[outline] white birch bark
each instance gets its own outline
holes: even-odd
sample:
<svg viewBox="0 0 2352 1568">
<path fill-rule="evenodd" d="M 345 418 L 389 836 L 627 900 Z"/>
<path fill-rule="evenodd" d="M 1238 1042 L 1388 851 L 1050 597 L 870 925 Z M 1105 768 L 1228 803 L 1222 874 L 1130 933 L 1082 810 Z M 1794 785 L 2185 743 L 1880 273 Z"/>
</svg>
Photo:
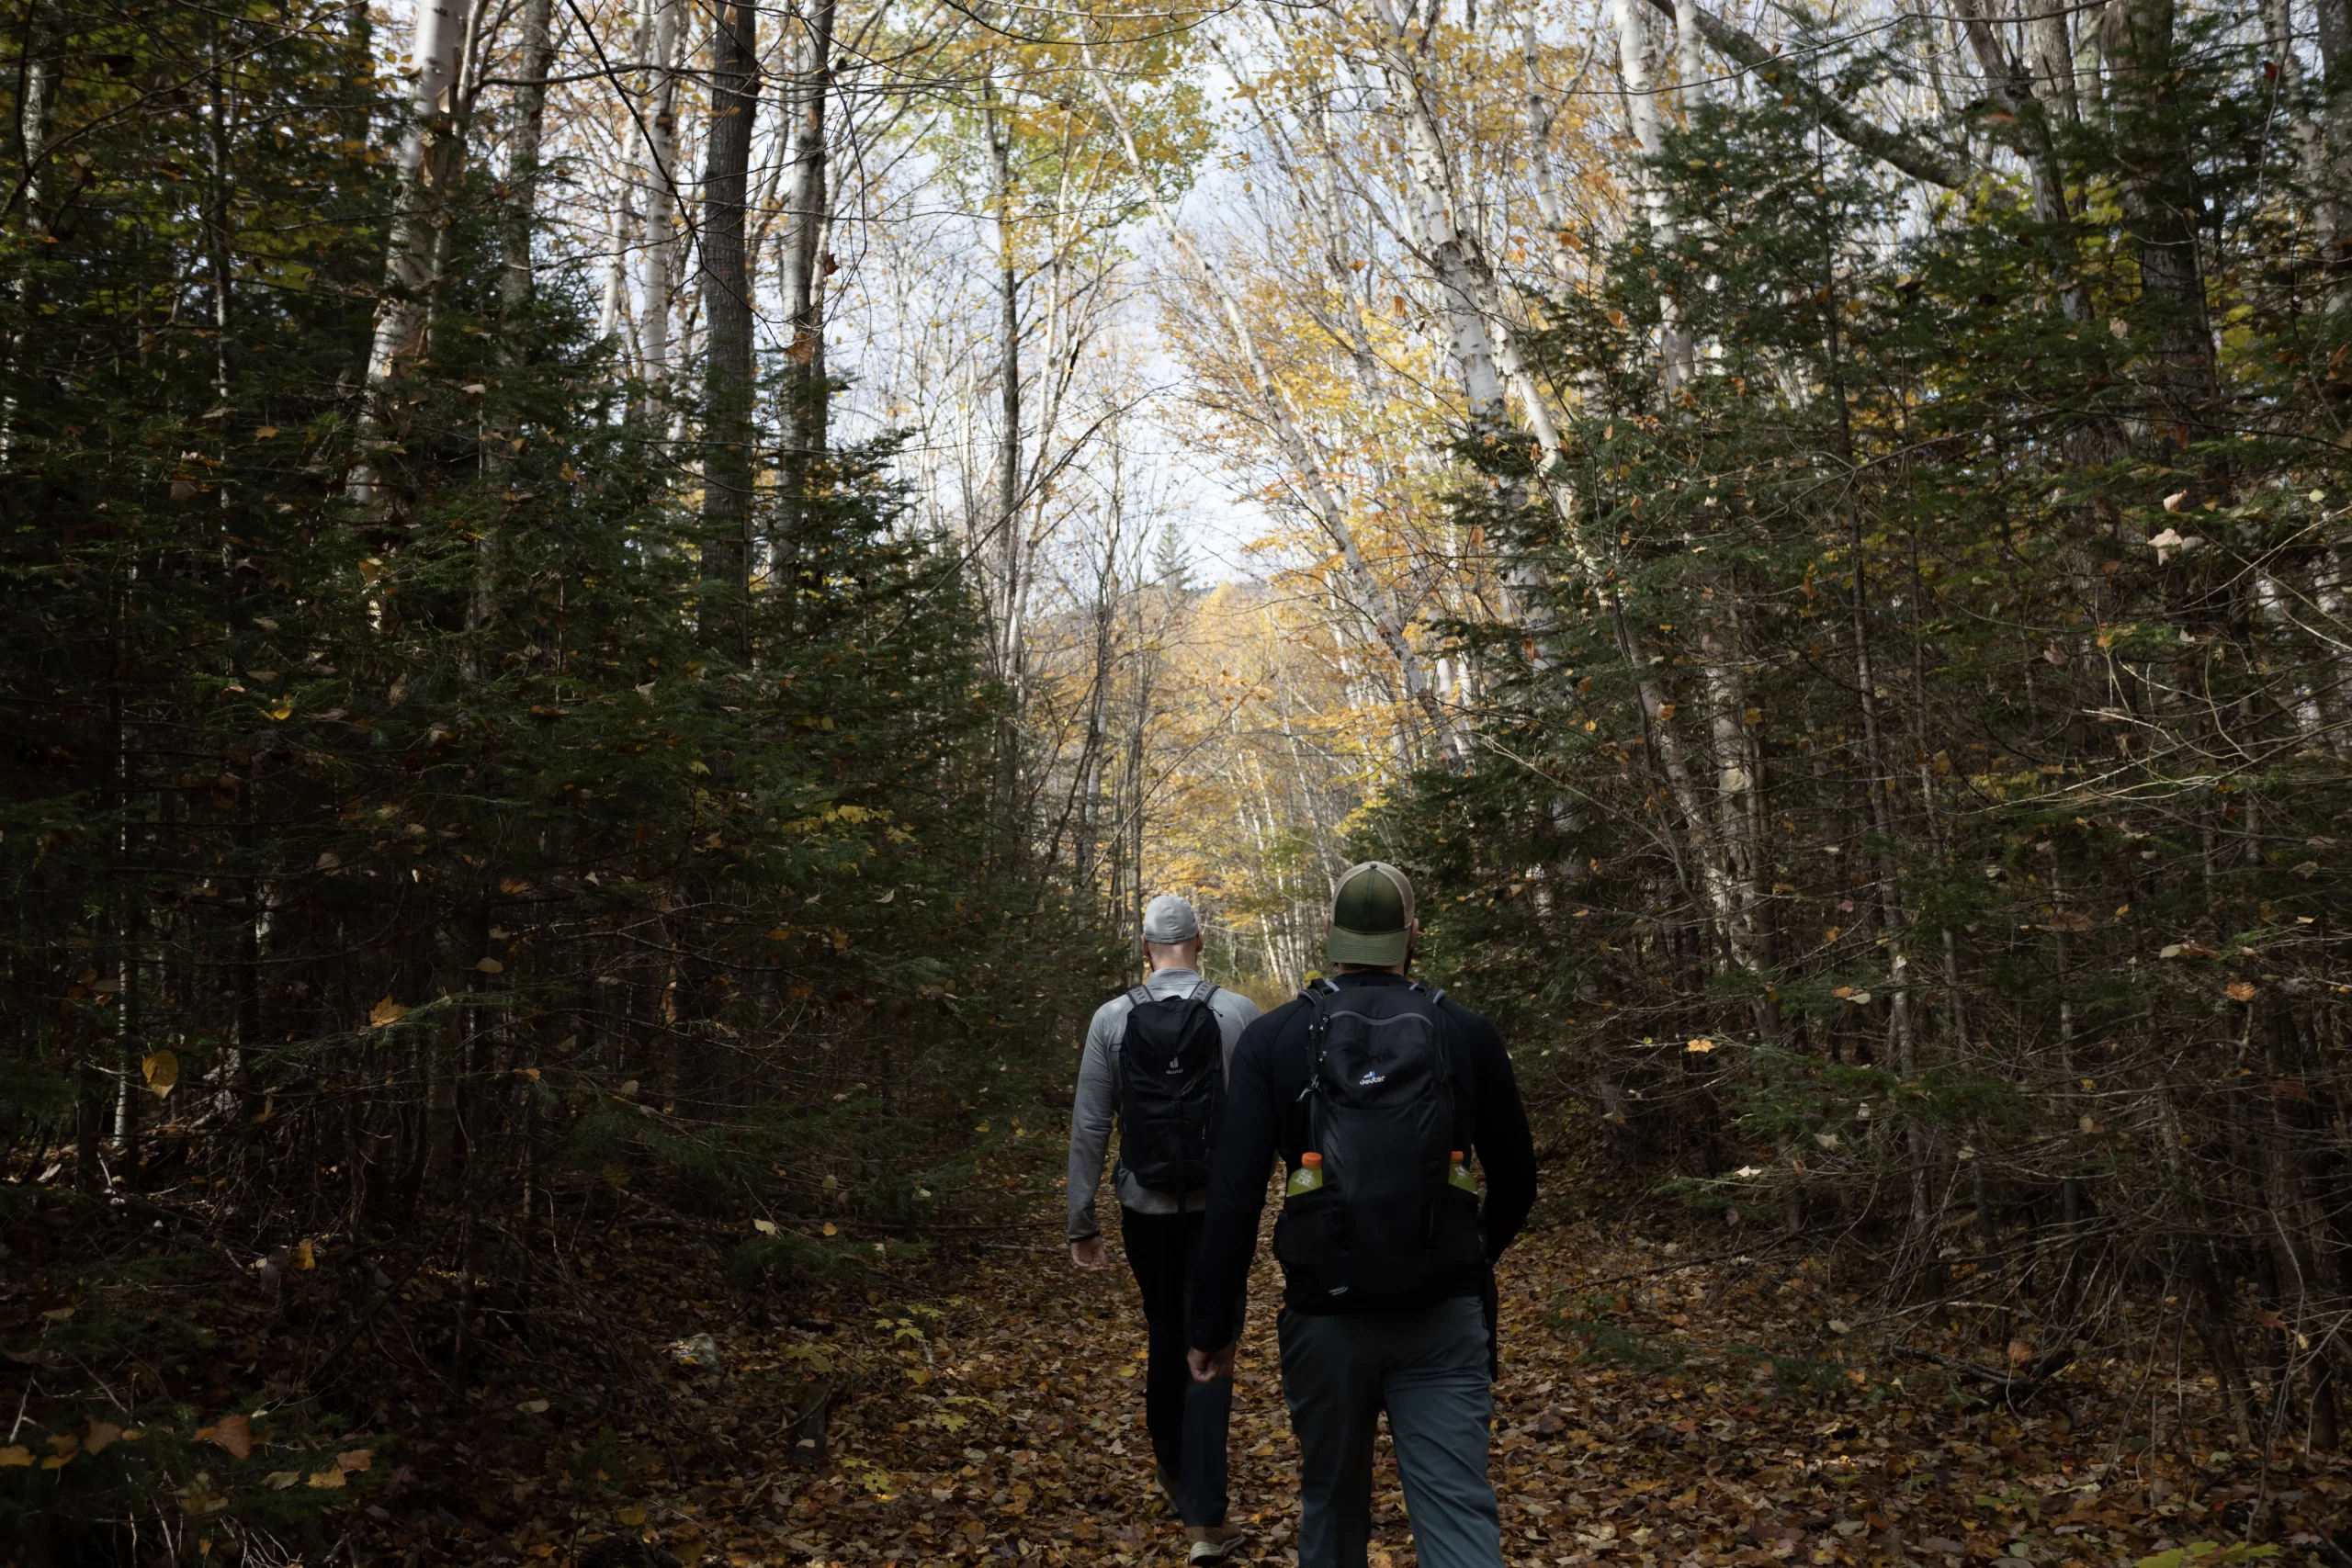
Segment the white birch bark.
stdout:
<svg viewBox="0 0 2352 1568">
<path fill-rule="evenodd" d="M 658 421 L 666 408 L 665 390 L 672 373 L 673 305 L 677 288 L 679 257 L 676 166 L 679 27 L 679 0 L 650 0 L 652 73 L 646 136 L 649 179 L 639 328 L 644 376 L 653 391 L 650 415 Z"/>
<path fill-rule="evenodd" d="M 439 209 L 453 197 L 462 159 L 458 114 L 464 56 L 469 35 L 469 0 L 416 0 L 413 53 L 415 76 L 398 168 L 398 197 L 388 246 L 386 276 L 366 368 L 368 398 L 360 426 L 362 453 L 375 448 L 385 389 L 425 352 L 431 316 L 431 295 L 437 283 L 441 254 Z M 375 471 L 364 457 L 346 477 L 346 492 L 357 504 L 371 505 L 378 496 Z"/>
<path fill-rule="evenodd" d="M 628 104 L 631 125 L 625 137 L 631 152 L 618 179 L 616 200 L 609 221 L 606 272 L 600 312 L 599 337 L 609 337 L 620 330 L 629 311 L 628 296 L 631 256 L 640 236 L 639 197 L 650 186 L 651 176 L 648 169 L 644 137 L 635 129 L 638 107 Z M 645 62 L 651 49 L 652 6 L 651 0 L 639 10 L 629 57 L 632 62 Z M 627 105 L 631 93 L 644 90 L 632 83 L 615 83 Z"/>
<path fill-rule="evenodd" d="M 372 389 L 396 378 L 406 365 L 424 354 L 430 314 L 430 294 L 437 280 L 439 207 L 453 195 L 462 155 L 455 117 L 462 59 L 469 34 L 469 0 L 417 0 L 414 28 L 415 82 L 411 95 L 409 125 L 400 151 L 398 197 L 388 251 L 384 296 L 377 314 L 366 378 Z"/>
<path fill-rule="evenodd" d="M 1611 23 L 1617 37 L 1629 118 L 1645 166 L 1634 175 L 1634 191 L 1655 245 L 1671 249 L 1679 239 L 1668 200 L 1646 164 L 1665 155 L 1663 123 L 1658 110 L 1659 90 L 1651 61 L 1651 40 L 1639 0 L 1611 0 Z M 1694 358 L 1690 336 L 1681 324 L 1679 308 L 1670 296 L 1660 296 L 1660 364 L 1662 390 L 1670 398 L 1693 371 Z M 1698 16 L 1692 0 L 1677 0 L 1678 23 L 1688 13 L 1690 31 L 1695 34 Z"/>
</svg>

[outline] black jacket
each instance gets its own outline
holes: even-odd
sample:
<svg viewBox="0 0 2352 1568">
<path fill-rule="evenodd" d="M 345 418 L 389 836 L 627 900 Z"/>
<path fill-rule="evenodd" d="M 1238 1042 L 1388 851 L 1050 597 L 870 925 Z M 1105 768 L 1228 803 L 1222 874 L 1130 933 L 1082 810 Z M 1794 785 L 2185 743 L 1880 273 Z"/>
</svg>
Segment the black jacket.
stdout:
<svg viewBox="0 0 2352 1568">
<path fill-rule="evenodd" d="M 1187 1326 L 1189 1345 L 1204 1350 L 1221 1348 L 1238 1337 L 1237 1311 L 1256 1245 L 1272 1163 L 1277 1154 L 1294 1169 L 1307 1144 L 1307 1113 L 1300 1097 L 1312 1070 L 1309 1036 L 1311 1004 L 1296 999 L 1256 1020 L 1245 1030 L 1230 1061 L 1226 1114 L 1215 1159 Z M 1455 1092 L 1471 1102 L 1472 1144 L 1486 1183 L 1482 1218 L 1490 1264 L 1514 1238 L 1531 1211 L 1536 1192 L 1535 1161 L 1525 1111 L 1505 1047 L 1489 1021 L 1448 998 L 1440 1002 L 1448 1045 L 1454 1053 Z M 1484 1294 L 1488 1269 L 1475 1265 L 1460 1277 L 1403 1294 L 1383 1295 L 1354 1291 L 1338 1299 L 1289 1283 L 1286 1304 L 1308 1314 L 1412 1311 L 1445 1299 Z M 1408 984 L 1404 977 L 1384 972 L 1337 976 L 1340 987 Z"/>
</svg>

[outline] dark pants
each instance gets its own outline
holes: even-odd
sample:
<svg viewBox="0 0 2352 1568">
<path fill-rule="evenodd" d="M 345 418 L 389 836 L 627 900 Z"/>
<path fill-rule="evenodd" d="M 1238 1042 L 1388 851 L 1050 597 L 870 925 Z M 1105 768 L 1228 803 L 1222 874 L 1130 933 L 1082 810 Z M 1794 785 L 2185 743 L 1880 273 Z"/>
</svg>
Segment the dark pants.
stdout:
<svg viewBox="0 0 2352 1568">
<path fill-rule="evenodd" d="M 1140 1213 L 1122 1206 L 1123 1235 L 1127 1258 L 1140 1291 L 1148 1328 L 1146 1420 L 1157 1462 L 1175 1482 L 1177 1510 L 1185 1526 L 1223 1525 L 1227 1512 L 1227 1427 L 1233 1396 L 1230 1377 L 1202 1385 L 1191 1380 L 1184 1328 L 1195 1253 L 1204 1221 L 1202 1213 L 1163 1215 Z"/>
<path fill-rule="evenodd" d="M 1279 1326 L 1283 1383 L 1300 1451 L 1299 1568 L 1365 1568 L 1369 1536 L 1374 1434 L 1385 1408 L 1404 1488 L 1408 1523 L 1422 1568 L 1501 1568 L 1498 1506 L 1487 1474 L 1491 1406 L 1488 1330 L 1480 1301 L 1466 1296 L 1411 1313 L 1318 1316 L 1284 1310 Z"/>
</svg>

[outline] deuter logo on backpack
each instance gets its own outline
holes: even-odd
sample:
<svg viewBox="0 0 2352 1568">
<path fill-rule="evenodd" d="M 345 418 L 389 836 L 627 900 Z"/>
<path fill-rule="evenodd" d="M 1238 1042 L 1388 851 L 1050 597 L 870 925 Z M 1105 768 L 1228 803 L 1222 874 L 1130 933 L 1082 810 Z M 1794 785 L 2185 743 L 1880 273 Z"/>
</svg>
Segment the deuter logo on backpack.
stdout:
<svg viewBox="0 0 2352 1568">
<path fill-rule="evenodd" d="M 1222 1032 L 1210 999 L 1217 988 L 1204 980 L 1183 995 L 1155 998 L 1145 987 L 1134 987 L 1121 1047 L 1120 1166 L 1147 1188 L 1173 1194 L 1197 1190 L 1207 1186 L 1211 1151 L 1222 1119 L 1225 1098 Z"/>
<path fill-rule="evenodd" d="M 1305 1096 L 1316 1178 L 1289 1186 L 1274 1235 L 1275 1255 L 1289 1269 L 1306 1271 L 1313 1288 L 1335 1297 L 1353 1289 L 1383 1293 L 1409 1291 L 1484 1258 L 1476 1181 L 1455 1178 L 1466 1143 L 1437 994 L 1419 985 L 1337 987 L 1323 980 L 1304 994 L 1316 1011 L 1309 1033 L 1316 1058 Z"/>
</svg>

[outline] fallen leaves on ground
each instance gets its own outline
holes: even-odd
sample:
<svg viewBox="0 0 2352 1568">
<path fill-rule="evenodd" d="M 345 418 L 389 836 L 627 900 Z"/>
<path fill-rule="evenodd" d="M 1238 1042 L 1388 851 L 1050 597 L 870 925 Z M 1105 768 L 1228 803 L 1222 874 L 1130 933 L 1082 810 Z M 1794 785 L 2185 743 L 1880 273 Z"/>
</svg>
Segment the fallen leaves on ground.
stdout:
<svg viewBox="0 0 2352 1568">
<path fill-rule="evenodd" d="M 2249 1534 L 2314 1560 L 2345 1524 L 2352 1483 L 2342 1462 L 2279 1444 L 2266 1466 L 2219 1433 L 2211 1386 L 2162 1384 L 2165 1425 L 2144 1445 L 2148 1367 L 2123 1359 L 2071 1372 L 2015 1409 L 1968 1395 L 1968 1379 L 1930 1364 L 1894 1361 L 1844 1319 L 1865 1317 L 1868 1280 L 1838 1278 L 1822 1256 L 1690 1258 L 1676 1243 L 1609 1237 L 1589 1224 L 1533 1233 L 1506 1259 L 1493 1470 L 1511 1564 L 1702 1568 L 1899 1562 L 2086 1568 Z M 717 1298 L 675 1307 L 719 1345 L 718 1369 L 665 1366 L 666 1416 L 620 1432 L 597 1427 L 586 1398 L 550 1388 L 482 1414 L 464 1466 L 443 1471 L 435 1506 L 464 1527 L 418 1561 L 569 1561 L 607 1533 L 635 1537 L 699 1564 L 1177 1564 L 1186 1538 L 1157 1494 L 1142 1414 L 1142 1329 L 1126 1274 L 1075 1275 L 1055 1246 L 983 1252 L 976 1263 L 794 1303 L 787 1322 L 720 1321 Z M 1245 1561 L 1295 1562 L 1295 1456 L 1273 1369 L 1274 1272 L 1261 1260 L 1232 1428 L 1234 1515 L 1255 1537 Z M 1374 1568 L 1415 1565 L 1396 1468 L 1383 1438 L 1375 1484 Z M 850 1392 L 830 1420 L 824 1462 L 796 1469 L 791 1436 L 809 1390 L 839 1383 Z M 1966 1368 L 2015 1360 L 2001 1343 L 1974 1348 L 1953 1329 L 1935 1353 Z M 406 1529 L 388 1548 L 427 1548 L 431 1530 Z"/>
<path fill-rule="evenodd" d="M 527 1329 L 481 1343 L 465 1385 L 448 1376 L 445 1358 L 464 1284 L 432 1255 L 340 1246 L 312 1270 L 224 1270 L 205 1288 L 249 1292 L 205 1323 L 229 1352 L 173 1371 L 207 1374 L 206 1419 L 165 1423 L 188 1439 L 160 1506 L 228 1540 L 254 1495 L 322 1508 L 377 1561 L 425 1564 L 627 1562 L 640 1540 L 698 1568 L 1174 1565 L 1186 1538 L 1157 1492 L 1143 1417 L 1143 1327 L 1125 1267 L 1087 1276 L 1069 1269 L 1051 1214 L 913 1266 L 841 1240 L 833 1285 L 746 1285 L 723 1272 L 746 1223 L 686 1220 L 626 1193 L 628 1218 L 568 1234 L 531 1287 Z M 2340 1567 L 2352 1542 L 2352 1470 L 2336 1457 L 2241 1440 L 2213 1387 L 2153 1318 L 2098 1348 L 2055 1342 L 2050 1325 L 1958 1300 L 1945 1315 L 1888 1312 L 1876 1277 L 1819 1238 L 1696 1239 L 1697 1227 L 1643 1236 L 1623 1221 L 1539 1225 L 1505 1258 L 1492 1472 L 1513 1568 L 1753 1568 L 1908 1562 L 1921 1568 L 2103 1568 L 2181 1551 L 2180 1564 L 2223 1561 L 2197 1542 L 2276 1542 L 2288 1560 Z M 1231 1436 L 1235 1517 L 1252 1532 L 1249 1561 L 1295 1560 L 1295 1453 L 1274 1370 L 1275 1270 L 1260 1261 Z M 141 1408 L 27 1427 L 0 1448 L 0 1473 L 22 1477 L 106 1463 L 155 1420 Z M 121 1306 L 108 1294 L 65 1307 L 53 1282 L 0 1286 L 0 1324 L 31 1346 Z M 1383 1439 L 1376 1471 L 1374 1568 L 1417 1568 L 1396 1469 Z M 510 1314 L 519 1284 L 484 1274 L 470 1299 Z"/>
</svg>

